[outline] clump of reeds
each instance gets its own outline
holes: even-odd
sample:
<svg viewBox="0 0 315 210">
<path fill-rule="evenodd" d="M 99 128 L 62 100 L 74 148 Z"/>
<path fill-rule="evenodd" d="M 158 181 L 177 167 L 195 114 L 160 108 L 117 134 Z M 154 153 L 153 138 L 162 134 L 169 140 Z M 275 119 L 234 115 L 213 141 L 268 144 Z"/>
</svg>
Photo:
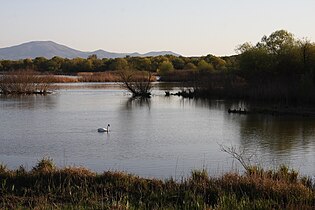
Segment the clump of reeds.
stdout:
<svg viewBox="0 0 315 210">
<path fill-rule="evenodd" d="M 45 94 L 51 91 L 52 87 L 51 83 L 53 82 L 53 77 L 48 75 L 40 75 L 35 72 L 36 71 L 30 70 L 17 70 L 19 71 L 15 71 L 4 73 L 0 78 L 0 93 L 5 94 Z"/>
<path fill-rule="evenodd" d="M 283 166 L 274 171 L 253 167 L 244 174 L 228 173 L 216 178 L 210 177 L 205 170 L 193 171 L 190 177 L 177 182 L 173 179 L 163 180 L 142 178 L 137 176 L 121 172 L 109 171 L 99 174 L 81 167 L 75 167 L 57 168 L 51 159 L 45 157 L 30 171 L 26 171 L 23 166 L 15 170 L 10 170 L 1 164 L 0 171 L 0 209 L 50 208 L 125 209 L 315 209 L 315 190 L 307 177 L 300 178 L 296 172 Z"/>
<path fill-rule="evenodd" d="M 51 75 L 50 78 L 51 78 L 51 82 L 54 83 L 70 83 L 79 82 L 79 79 L 75 77 L 64 76 L 56 75 Z"/>
<path fill-rule="evenodd" d="M 81 82 L 124 82 L 124 81 L 121 76 L 121 72 L 115 71 L 107 71 L 105 72 L 80 72 L 76 75 L 78 75 L 78 81 Z M 143 79 L 143 72 L 139 71 L 133 71 L 132 82 L 135 82 L 139 80 L 139 79 Z M 150 80 L 152 81 L 156 81 L 155 75 L 154 77 L 152 74 Z"/>
<path fill-rule="evenodd" d="M 81 72 L 76 75 L 80 76 L 78 78 L 79 82 L 119 82 L 120 80 L 120 78 L 117 72 Z"/>
</svg>

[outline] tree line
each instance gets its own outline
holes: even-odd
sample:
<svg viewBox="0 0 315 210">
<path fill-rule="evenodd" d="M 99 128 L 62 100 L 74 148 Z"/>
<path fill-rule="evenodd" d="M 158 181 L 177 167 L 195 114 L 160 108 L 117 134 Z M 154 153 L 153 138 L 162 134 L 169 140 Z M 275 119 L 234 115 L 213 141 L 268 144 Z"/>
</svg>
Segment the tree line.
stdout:
<svg viewBox="0 0 315 210">
<path fill-rule="evenodd" d="M 9 71 L 23 69 L 31 69 L 40 72 L 49 72 L 57 74 L 62 74 L 82 72 L 96 72 L 122 70 L 135 70 L 157 72 L 164 74 L 173 70 L 197 70 L 199 69 L 205 71 L 224 70 L 232 66 L 228 57 L 224 58 L 217 57 L 213 55 L 209 55 L 200 57 L 188 57 L 168 55 L 151 57 L 129 57 L 109 59 L 107 58 L 100 59 L 95 55 L 91 55 L 87 59 L 81 58 L 68 59 L 56 56 L 50 59 L 42 57 L 38 57 L 34 59 L 10 60 L 0 60 L 0 71 Z"/>
<path fill-rule="evenodd" d="M 307 74 L 312 76 L 315 66 L 315 44 L 307 39 L 296 39 L 292 33 L 284 30 L 279 30 L 274 32 L 269 36 L 263 36 L 260 42 L 254 45 L 250 43 L 245 43 L 237 47 L 237 55 L 219 57 L 210 54 L 206 56 L 196 57 L 188 57 L 168 55 L 151 57 L 133 57 L 127 56 L 123 58 L 118 58 L 110 59 L 106 58 L 100 59 L 95 55 L 91 55 L 87 59 L 81 58 L 68 59 L 56 56 L 50 59 L 42 57 L 38 57 L 34 59 L 10 60 L 0 60 L 0 71 L 8 71 L 24 69 L 31 69 L 39 72 L 64 73 L 91 72 L 96 72 L 122 70 L 138 70 L 143 71 L 156 72 L 162 75 L 174 70 L 194 70 L 204 72 L 225 72 L 237 70 L 244 77 L 248 79 L 269 79 L 269 77 L 283 77 L 287 78 Z M 262 73 L 265 77 L 261 77 Z"/>
</svg>

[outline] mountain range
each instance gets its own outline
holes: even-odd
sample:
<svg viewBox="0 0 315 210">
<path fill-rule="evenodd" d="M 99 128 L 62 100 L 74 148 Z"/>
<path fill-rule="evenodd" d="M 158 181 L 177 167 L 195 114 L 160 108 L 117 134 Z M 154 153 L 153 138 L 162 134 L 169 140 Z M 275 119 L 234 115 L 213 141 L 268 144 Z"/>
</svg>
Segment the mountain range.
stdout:
<svg viewBox="0 0 315 210">
<path fill-rule="evenodd" d="M 138 52 L 132 53 L 118 53 L 110 52 L 102 50 L 98 50 L 90 52 L 81 51 L 56 43 L 52 41 L 33 41 L 18 45 L 4 48 L 0 48 L 0 60 L 16 60 L 28 58 L 44 57 L 49 59 L 55 56 L 72 59 L 77 57 L 86 58 L 91 55 L 97 55 L 98 58 L 119 58 L 128 56 L 133 57 L 145 57 L 149 56 L 170 55 L 178 56 L 180 55 L 171 51 L 154 51 L 143 54 L 137 53 Z"/>
</svg>

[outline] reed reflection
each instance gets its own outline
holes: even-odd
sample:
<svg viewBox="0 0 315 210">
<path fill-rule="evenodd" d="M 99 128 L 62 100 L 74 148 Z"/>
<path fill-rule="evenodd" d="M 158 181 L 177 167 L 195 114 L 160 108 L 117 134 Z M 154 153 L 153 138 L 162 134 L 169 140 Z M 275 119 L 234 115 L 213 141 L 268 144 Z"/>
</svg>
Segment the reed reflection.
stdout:
<svg viewBox="0 0 315 210">
<path fill-rule="evenodd" d="M 57 98 L 55 95 L 0 95 L 0 100 L 2 101 L 1 105 L 3 109 L 38 109 L 42 108 L 49 109 L 54 108 L 57 104 L 58 103 Z"/>
</svg>

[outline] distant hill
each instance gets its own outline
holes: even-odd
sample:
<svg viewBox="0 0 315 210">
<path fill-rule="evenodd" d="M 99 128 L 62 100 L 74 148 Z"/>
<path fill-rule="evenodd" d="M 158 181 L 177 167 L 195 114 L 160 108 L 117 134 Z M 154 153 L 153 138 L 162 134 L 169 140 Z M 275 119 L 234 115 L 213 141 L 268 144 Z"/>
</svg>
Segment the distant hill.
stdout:
<svg viewBox="0 0 315 210">
<path fill-rule="evenodd" d="M 170 51 L 165 51 L 149 52 L 144 54 L 134 53 L 115 53 L 102 50 L 99 50 L 91 52 L 86 52 L 73 49 L 64 45 L 61 45 L 51 41 L 33 41 L 18 45 L 4 48 L 0 48 L 0 60 L 16 60 L 28 58 L 44 57 L 49 59 L 55 56 L 66 58 L 75 58 L 77 57 L 86 58 L 91 55 L 95 54 L 99 58 L 117 58 L 129 56 L 134 57 L 139 57 L 154 56 L 170 54 L 171 55 L 179 56 L 180 55 Z"/>
</svg>

